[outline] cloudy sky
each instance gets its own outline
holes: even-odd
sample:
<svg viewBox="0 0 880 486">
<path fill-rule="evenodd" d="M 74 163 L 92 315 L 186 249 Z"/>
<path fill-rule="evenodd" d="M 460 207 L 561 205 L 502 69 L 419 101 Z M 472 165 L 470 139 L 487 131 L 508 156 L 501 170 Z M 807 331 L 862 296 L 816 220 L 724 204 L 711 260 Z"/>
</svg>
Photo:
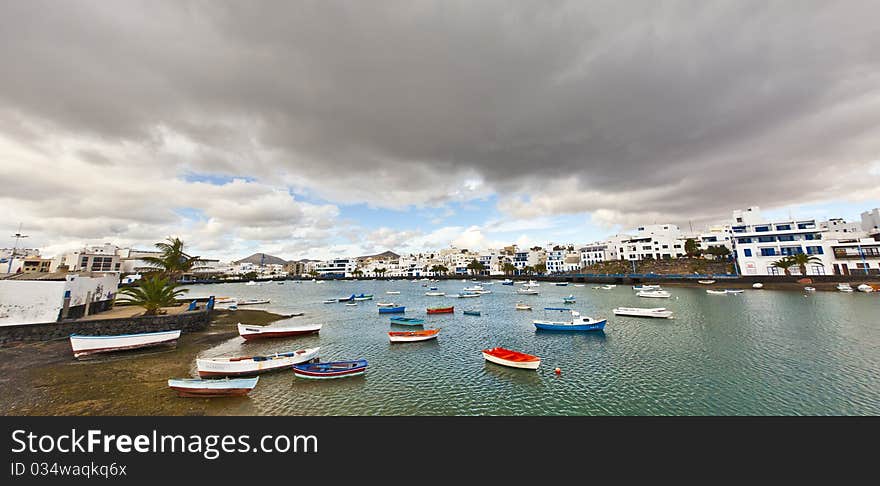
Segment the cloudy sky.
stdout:
<svg viewBox="0 0 880 486">
<path fill-rule="evenodd" d="M 144 247 L 169 235 L 181 236 L 199 255 L 230 259 L 260 250 L 287 258 L 322 257 L 456 245 L 471 248 L 513 243 L 588 242 L 642 223 L 673 222 L 685 227 L 728 218 L 731 210 L 757 204 L 772 214 L 857 219 L 860 212 L 880 204 L 880 4 L 875 1 L 594 1 L 382 1 L 378 2 L 64 1 L 7 0 L 0 4 L 0 197 L 2 246 L 11 246 L 20 221 L 29 247 L 39 246 L 48 255 L 83 244 L 106 242 Z"/>
</svg>

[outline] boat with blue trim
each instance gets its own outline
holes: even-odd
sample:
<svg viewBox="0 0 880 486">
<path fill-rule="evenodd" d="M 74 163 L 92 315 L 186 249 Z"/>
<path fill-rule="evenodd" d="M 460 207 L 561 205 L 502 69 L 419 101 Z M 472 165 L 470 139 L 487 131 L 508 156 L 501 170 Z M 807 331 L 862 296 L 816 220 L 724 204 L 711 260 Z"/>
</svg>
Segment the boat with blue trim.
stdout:
<svg viewBox="0 0 880 486">
<path fill-rule="evenodd" d="M 294 365 L 293 369 L 295 376 L 302 378 L 313 379 L 330 379 L 363 375 L 367 369 L 368 363 L 366 359 L 357 359 L 359 360 L 327 362 L 306 363 Z"/>
<path fill-rule="evenodd" d="M 603 331 L 607 320 L 605 319 L 598 320 L 587 316 L 581 316 L 579 312 L 568 308 L 559 308 L 547 307 L 544 311 L 563 313 L 568 313 L 570 317 L 568 320 L 534 320 L 533 323 L 537 329 L 541 330 L 560 331 Z"/>
<path fill-rule="evenodd" d="M 181 333 L 179 329 L 170 331 L 104 336 L 95 336 L 72 334 L 68 337 L 75 359 L 92 354 L 112 352 L 136 349 L 162 345 L 175 345 Z"/>
<path fill-rule="evenodd" d="M 392 317 L 388 320 L 393 324 L 406 325 L 414 326 L 423 325 L 425 322 L 425 320 L 420 318 L 396 317 Z"/>
<path fill-rule="evenodd" d="M 177 392 L 179 397 L 196 397 L 201 398 L 214 397 L 242 396 L 249 393 L 258 383 L 259 377 L 252 378 L 216 379 L 207 379 L 209 380 L 188 378 L 184 379 L 168 379 L 168 386 Z"/>
<path fill-rule="evenodd" d="M 405 313 L 405 306 L 396 306 L 394 307 L 380 307 L 378 310 L 380 315 L 381 314 Z"/>
</svg>

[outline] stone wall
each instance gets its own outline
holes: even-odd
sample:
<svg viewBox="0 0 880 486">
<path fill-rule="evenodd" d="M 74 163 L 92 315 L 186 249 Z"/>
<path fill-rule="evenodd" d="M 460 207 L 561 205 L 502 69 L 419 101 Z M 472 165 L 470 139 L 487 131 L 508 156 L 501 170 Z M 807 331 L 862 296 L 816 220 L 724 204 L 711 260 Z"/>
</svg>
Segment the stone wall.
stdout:
<svg viewBox="0 0 880 486">
<path fill-rule="evenodd" d="M 141 316 L 128 318 L 88 320 L 0 326 L 0 345 L 17 342 L 42 341 L 65 339 L 71 334 L 98 335 L 116 335 L 163 331 L 180 329 L 184 332 L 191 332 L 204 330 L 211 321 L 211 311 L 200 310 L 171 315 Z"/>
</svg>

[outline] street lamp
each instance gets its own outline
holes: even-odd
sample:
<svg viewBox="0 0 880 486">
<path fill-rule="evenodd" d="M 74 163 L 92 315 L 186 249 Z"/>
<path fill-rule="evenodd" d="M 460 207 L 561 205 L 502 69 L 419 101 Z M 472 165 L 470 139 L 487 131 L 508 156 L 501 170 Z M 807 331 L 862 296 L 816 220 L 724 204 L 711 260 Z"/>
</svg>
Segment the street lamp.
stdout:
<svg viewBox="0 0 880 486">
<path fill-rule="evenodd" d="M 21 238 L 27 238 L 28 236 L 21 233 L 22 224 L 20 222 L 19 231 L 15 234 L 11 236 L 16 239 L 9 261 L 9 264 L 7 269 L 7 273 L 11 273 L 11 268 L 16 255 L 19 242 Z"/>
</svg>

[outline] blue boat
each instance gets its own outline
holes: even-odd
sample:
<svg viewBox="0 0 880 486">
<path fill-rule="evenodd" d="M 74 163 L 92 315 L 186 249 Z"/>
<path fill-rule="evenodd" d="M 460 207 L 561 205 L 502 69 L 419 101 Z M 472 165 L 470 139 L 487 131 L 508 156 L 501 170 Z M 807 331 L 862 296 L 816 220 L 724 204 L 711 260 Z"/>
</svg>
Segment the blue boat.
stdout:
<svg viewBox="0 0 880 486">
<path fill-rule="evenodd" d="M 350 302 L 354 300 L 356 296 L 354 295 L 356 294 L 352 294 L 350 297 L 346 298 L 338 298 L 338 302 Z"/>
<path fill-rule="evenodd" d="M 534 320 L 533 323 L 538 330 L 559 331 L 603 331 L 607 321 L 606 319 L 597 320 L 590 317 L 582 316 L 577 311 L 567 308 L 544 308 L 545 311 L 564 313 L 568 313 L 570 317 L 568 320 Z"/>
<path fill-rule="evenodd" d="M 367 360 L 363 359 L 358 360 L 329 362 L 305 363 L 294 365 L 292 368 L 296 377 L 312 379 L 327 379 L 356 376 L 364 374 L 368 364 Z"/>
<path fill-rule="evenodd" d="M 416 326 L 423 325 L 425 321 L 419 318 L 395 317 L 391 317 L 389 321 L 393 324 Z"/>
<path fill-rule="evenodd" d="M 563 298 L 563 303 L 567 304 L 571 304 L 576 302 L 576 300 L 574 296 L 573 295 L 569 295 L 569 296 Z"/>
<path fill-rule="evenodd" d="M 431 291 L 435 291 L 439 289 L 436 287 L 430 287 L 429 290 Z"/>
<path fill-rule="evenodd" d="M 405 313 L 405 306 L 397 306 L 395 307 L 380 307 L 378 310 L 380 315 L 381 314 Z"/>
<path fill-rule="evenodd" d="M 463 313 L 464 315 L 479 316 L 481 315 L 481 311 L 477 310 L 464 310 Z"/>
<path fill-rule="evenodd" d="M 504 285 L 512 286 L 515 283 L 511 280 L 507 279 L 507 280 L 502 281 L 501 284 Z"/>
</svg>

